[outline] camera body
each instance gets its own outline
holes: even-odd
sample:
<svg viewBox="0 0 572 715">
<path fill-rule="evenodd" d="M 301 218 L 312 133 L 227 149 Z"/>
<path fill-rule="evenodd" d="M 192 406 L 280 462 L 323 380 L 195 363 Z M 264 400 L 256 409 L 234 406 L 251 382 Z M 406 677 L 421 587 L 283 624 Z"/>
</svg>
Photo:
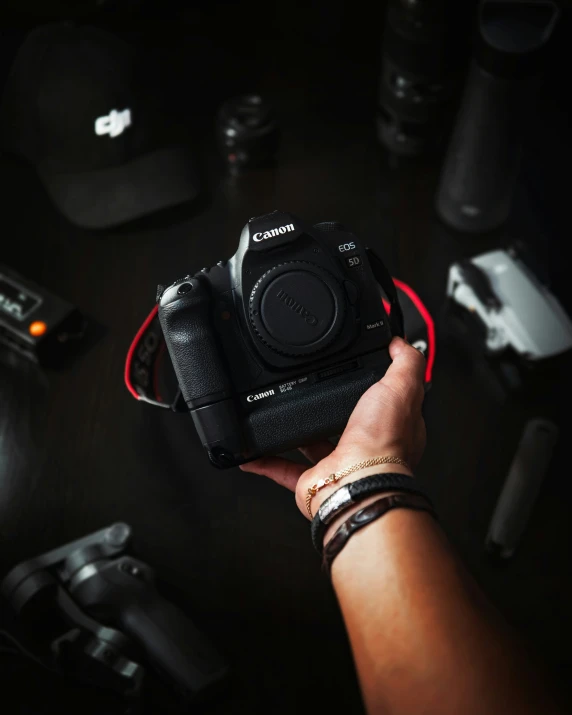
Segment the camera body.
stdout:
<svg viewBox="0 0 572 715">
<path fill-rule="evenodd" d="M 403 335 L 403 321 L 394 284 L 382 262 L 342 225 L 333 222 L 310 226 L 290 214 L 276 211 L 250 220 L 242 231 L 237 252 L 228 262 L 222 261 L 215 266 L 179 280 L 162 292 L 159 301 L 159 317 L 180 389 L 211 463 L 224 469 L 265 455 L 274 454 L 341 433 L 354 407 L 364 391 L 382 377 L 390 363 L 388 347 L 394 334 Z M 389 317 L 383 305 L 381 288 L 390 304 Z"/>
</svg>

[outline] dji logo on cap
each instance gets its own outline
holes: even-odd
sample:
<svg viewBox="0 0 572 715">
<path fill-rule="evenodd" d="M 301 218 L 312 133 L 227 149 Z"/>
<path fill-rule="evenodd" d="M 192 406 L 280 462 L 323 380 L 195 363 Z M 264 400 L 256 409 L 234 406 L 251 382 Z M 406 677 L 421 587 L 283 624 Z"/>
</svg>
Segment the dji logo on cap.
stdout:
<svg viewBox="0 0 572 715">
<path fill-rule="evenodd" d="M 108 135 L 113 138 L 123 133 L 124 129 L 131 125 L 131 112 L 129 108 L 122 111 L 112 110 L 108 115 L 100 117 L 95 120 L 95 131 L 96 135 Z"/>
</svg>

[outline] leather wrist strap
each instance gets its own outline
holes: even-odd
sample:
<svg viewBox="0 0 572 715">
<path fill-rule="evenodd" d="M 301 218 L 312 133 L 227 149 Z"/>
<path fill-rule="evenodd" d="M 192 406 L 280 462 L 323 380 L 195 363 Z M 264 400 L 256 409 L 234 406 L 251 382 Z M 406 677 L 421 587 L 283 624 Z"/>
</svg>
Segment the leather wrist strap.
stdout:
<svg viewBox="0 0 572 715">
<path fill-rule="evenodd" d="M 334 560 L 347 543 L 353 534 L 392 510 L 398 508 L 404 508 L 428 512 L 435 518 L 437 517 L 430 502 L 424 497 L 416 494 L 394 494 L 380 499 L 358 511 L 342 524 L 324 549 L 322 567 L 329 574 Z"/>
<path fill-rule="evenodd" d="M 311 508 L 311 501 L 318 491 L 323 488 L 332 484 L 336 483 L 341 479 L 364 468 L 384 464 L 400 464 L 409 470 L 409 465 L 402 459 L 398 457 L 390 455 L 384 455 L 386 456 L 369 458 L 328 476 L 327 478 L 319 480 L 308 488 L 306 499 L 306 506 L 310 519 L 313 519 Z"/>
<path fill-rule="evenodd" d="M 396 491 L 421 495 L 429 500 L 428 496 L 412 477 L 398 473 L 382 473 L 384 474 L 370 475 L 340 488 L 322 503 L 312 521 L 311 532 L 312 544 L 321 555 L 323 551 L 323 539 L 328 525 L 341 513 L 351 506 L 368 497 L 376 494 L 391 491 Z"/>
</svg>

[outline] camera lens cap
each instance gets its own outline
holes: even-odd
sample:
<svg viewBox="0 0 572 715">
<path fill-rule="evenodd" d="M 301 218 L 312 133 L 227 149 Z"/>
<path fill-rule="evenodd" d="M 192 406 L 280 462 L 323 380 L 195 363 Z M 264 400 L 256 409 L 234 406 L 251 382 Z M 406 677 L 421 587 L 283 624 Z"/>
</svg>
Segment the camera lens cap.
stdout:
<svg viewBox="0 0 572 715">
<path fill-rule="evenodd" d="M 340 286 L 333 276 L 319 266 L 301 261 L 294 261 L 276 266 L 264 274 L 253 288 L 250 299 L 250 319 L 258 338 L 275 351 L 285 355 L 302 356 L 321 350 L 331 343 L 341 328 L 345 311 L 345 297 Z"/>
</svg>

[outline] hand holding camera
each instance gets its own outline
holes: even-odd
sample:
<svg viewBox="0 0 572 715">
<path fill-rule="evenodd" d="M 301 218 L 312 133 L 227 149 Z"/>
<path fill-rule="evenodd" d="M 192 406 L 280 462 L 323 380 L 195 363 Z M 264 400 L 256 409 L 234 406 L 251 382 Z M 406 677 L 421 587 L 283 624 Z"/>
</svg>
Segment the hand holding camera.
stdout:
<svg viewBox="0 0 572 715">
<path fill-rule="evenodd" d="M 358 402 L 336 447 L 326 440 L 301 449 L 304 454 L 315 465 L 310 468 L 296 462 L 279 457 L 264 457 L 241 467 L 246 471 L 267 476 L 295 492 L 297 505 L 304 515 L 308 516 L 306 505 L 307 489 L 313 484 L 349 466 L 383 455 L 395 457 L 404 461 L 408 466 L 397 463 L 378 464 L 355 471 L 344 479 L 343 484 L 348 484 L 370 474 L 388 471 L 410 475 L 422 456 L 425 445 L 425 426 L 421 411 L 424 394 L 423 379 L 425 368 L 425 360 L 420 352 L 399 338 L 394 338 L 389 349 L 392 362 L 383 379 L 369 388 Z M 316 513 L 320 505 L 334 491 L 333 487 L 319 490 L 312 501 L 312 513 Z"/>
<path fill-rule="evenodd" d="M 359 398 L 384 375 L 391 362 L 389 347 L 393 335 L 403 336 L 403 319 L 395 285 L 380 259 L 340 224 L 332 222 L 310 226 L 291 215 L 277 211 L 250 220 L 243 230 L 236 254 L 229 260 L 179 280 L 160 293 L 159 318 L 180 389 L 210 460 L 217 467 L 226 468 L 341 434 Z"/>
</svg>

